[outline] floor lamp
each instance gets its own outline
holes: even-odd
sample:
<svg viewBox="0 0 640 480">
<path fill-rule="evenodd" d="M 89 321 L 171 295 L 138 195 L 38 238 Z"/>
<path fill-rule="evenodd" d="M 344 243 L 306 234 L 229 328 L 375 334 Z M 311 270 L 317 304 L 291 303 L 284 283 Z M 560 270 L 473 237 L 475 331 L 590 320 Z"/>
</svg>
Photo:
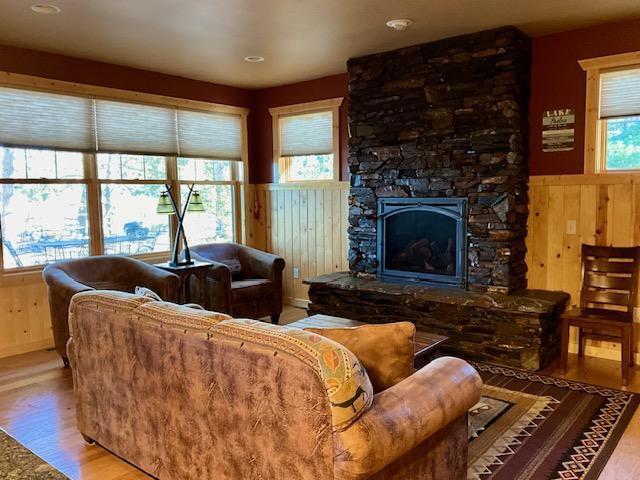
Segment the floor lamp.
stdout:
<svg viewBox="0 0 640 480">
<path fill-rule="evenodd" d="M 172 267 L 190 265 L 194 263 L 191 258 L 187 240 L 183 224 L 185 216 L 187 212 L 205 212 L 204 206 L 199 192 L 194 189 L 194 184 L 190 184 L 187 197 L 181 212 L 180 211 L 176 200 L 173 194 L 173 188 L 169 185 L 165 185 L 166 190 L 162 191 L 159 198 L 157 209 L 158 214 L 176 215 L 178 221 L 178 225 L 174 241 L 171 259 L 169 263 Z M 179 259 L 180 240 L 182 237 L 184 244 L 184 260 Z"/>
</svg>

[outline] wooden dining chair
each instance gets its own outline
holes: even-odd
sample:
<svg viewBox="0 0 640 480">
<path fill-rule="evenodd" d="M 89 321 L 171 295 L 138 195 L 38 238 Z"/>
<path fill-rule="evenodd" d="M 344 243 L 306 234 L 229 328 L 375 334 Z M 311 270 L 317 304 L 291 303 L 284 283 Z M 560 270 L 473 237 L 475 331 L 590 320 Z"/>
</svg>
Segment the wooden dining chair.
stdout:
<svg viewBox="0 0 640 480">
<path fill-rule="evenodd" d="M 569 332 L 571 326 L 578 327 L 579 357 L 584 355 L 584 329 L 615 331 L 621 335 L 622 385 L 628 385 L 629 367 L 633 365 L 633 310 L 636 300 L 640 255 L 640 247 L 606 247 L 582 245 L 582 264 L 583 276 L 579 307 L 571 309 L 562 315 L 562 334 L 561 369 L 566 374 L 569 343 Z"/>
</svg>

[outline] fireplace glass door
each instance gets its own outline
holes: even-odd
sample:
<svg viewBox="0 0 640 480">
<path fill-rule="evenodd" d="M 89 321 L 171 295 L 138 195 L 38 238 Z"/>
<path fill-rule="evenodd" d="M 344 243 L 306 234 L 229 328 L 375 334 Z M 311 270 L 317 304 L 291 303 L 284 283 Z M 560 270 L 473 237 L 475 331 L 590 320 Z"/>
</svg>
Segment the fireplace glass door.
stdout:
<svg viewBox="0 0 640 480">
<path fill-rule="evenodd" d="M 449 285 L 464 286 L 466 269 L 466 225 L 464 213 L 466 200 L 462 199 L 445 200 L 439 199 L 382 199 L 379 208 L 378 248 L 380 264 L 379 271 L 381 278 Z"/>
</svg>

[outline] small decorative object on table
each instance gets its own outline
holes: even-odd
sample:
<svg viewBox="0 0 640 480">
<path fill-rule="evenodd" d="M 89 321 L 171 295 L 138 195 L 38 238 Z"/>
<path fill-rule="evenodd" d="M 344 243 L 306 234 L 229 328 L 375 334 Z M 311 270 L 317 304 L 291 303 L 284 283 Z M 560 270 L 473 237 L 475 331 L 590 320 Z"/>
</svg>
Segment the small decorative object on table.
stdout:
<svg viewBox="0 0 640 480">
<path fill-rule="evenodd" d="M 157 208 L 157 213 L 160 214 L 176 215 L 178 223 L 172 251 L 172 256 L 169 264 L 173 267 L 189 265 L 193 265 L 194 263 L 191 258 L 187 240 L 183 225 L 184 218 L 187 211 L 192 212 L 201 212 L 205 211 L 199 192 L 194 189 L 194 184 L 190 185 L 186 200 L 180 213 L 177 202 L 173 195 L 172 188 L 169 184 L 165 184 L 166 190 L 161 193 Z M 184 244 L 184 260 L 179 260 L 180 244 L 181 237 Z"/>
</svg>

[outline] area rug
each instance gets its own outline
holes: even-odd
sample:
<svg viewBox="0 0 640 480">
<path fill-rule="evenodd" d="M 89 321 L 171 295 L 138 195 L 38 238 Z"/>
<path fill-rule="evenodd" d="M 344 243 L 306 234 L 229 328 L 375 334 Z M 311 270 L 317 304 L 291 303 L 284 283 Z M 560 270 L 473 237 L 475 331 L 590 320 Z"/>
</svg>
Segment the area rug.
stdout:
<svg viewBox="0 0 640 480">
<path fill-rule="evenodd" d="M 544 479 L 575 480 L 593 480 L 597 479 L 640 402 L 640 396 L 632 393 L 540 375 L 511 368 L 481 363 L 472 363 L 485 382 L 482 399 L 470 412 L 469 431 L 470 438 L 468 480 L 540 480 Z"/>
<path fill-rule="evenodd" d="M 68 477 L 63 474 L 47 463 L 15 440 L 0 428 L 0 479 L 7 480 L 68 480 Z"/>
</svg>

